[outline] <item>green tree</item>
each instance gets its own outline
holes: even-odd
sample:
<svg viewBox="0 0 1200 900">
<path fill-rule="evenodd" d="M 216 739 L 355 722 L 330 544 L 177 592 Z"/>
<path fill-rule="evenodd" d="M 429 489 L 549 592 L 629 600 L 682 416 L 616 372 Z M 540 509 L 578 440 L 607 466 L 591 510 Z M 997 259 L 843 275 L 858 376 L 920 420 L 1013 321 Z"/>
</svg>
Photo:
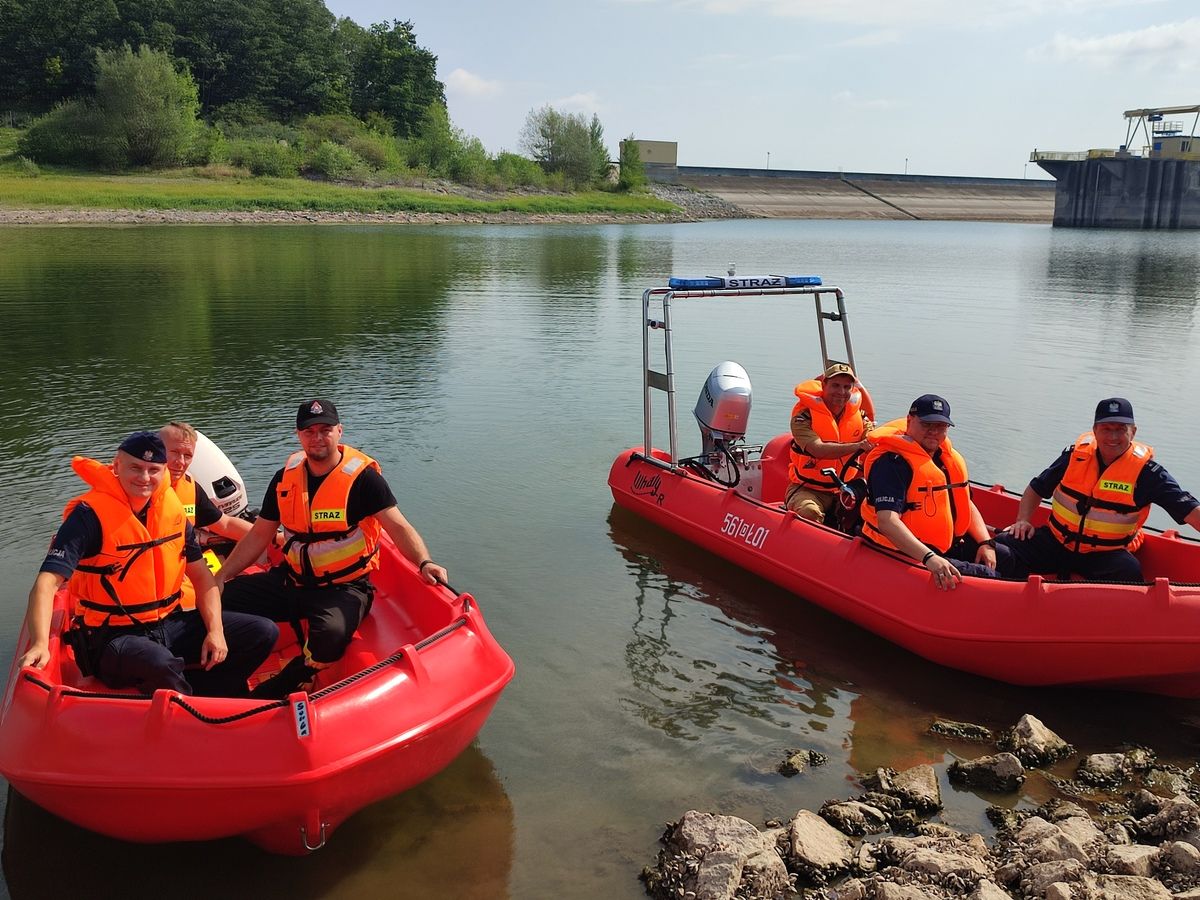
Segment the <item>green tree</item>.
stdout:
<svg viewBox="0 0 1200 900">
<path fill-rule="evenodd" d="M 59 101 L 89 94 L 94 82 L 95 48 L 109 43 L 120 19 L 115 0 L 0 0 L 0 107 L 35 112 L 48 111 Z"/>
<path fill-rule="evenodd" d="M 195 82 L 187 72 L 177 72 L 170 57 L 143 45 L 135 54 L 127 47 L 112 51 L 101 51 L 97 54 L 96 103 L 109 144 L 120 157 L 113 163 L 143 166 L 166 166 L 182 164 L 195 136 L 199 106 Z"/>
<path fill-rule="evenodd" d="M 631 133 L 624 141 L 620 142 L 619 165 L 618 188 L 628 191 L 644 188 L 647 183 L 647 179 L 644 166 L 640 158 L 640 152 L 634 137 Z"/>
<path fill-rule="evenodd" d="M 595 114 L 589 122 L 581 113 L 563 114 L 548 105 L 529 113 L 519 138 L 519 144 L 548 174 L 560 173 L 567 182 L 577 188 L 593 185 L 607 178 L 609 166 L 608 152 L 603 139 L 603 127 Z"/>
<path fill-rule="evenodd" d="M 436 78 L 437 56 L 417 45 L 412 23 L 396 20 L 390 25 L 383 23 L 372 25 L 365 36 L 354 36 L 348 28 L 342 51 L 349 54 L 350 74 L 350 108 L 354 115 L 364 120 L 371 112 L 381 113 L 393 123 L 397 137 L 408 138 L 417 132 L 427 111 L 433 103 L 445 105 L 444 85 Z"/>
</svg>

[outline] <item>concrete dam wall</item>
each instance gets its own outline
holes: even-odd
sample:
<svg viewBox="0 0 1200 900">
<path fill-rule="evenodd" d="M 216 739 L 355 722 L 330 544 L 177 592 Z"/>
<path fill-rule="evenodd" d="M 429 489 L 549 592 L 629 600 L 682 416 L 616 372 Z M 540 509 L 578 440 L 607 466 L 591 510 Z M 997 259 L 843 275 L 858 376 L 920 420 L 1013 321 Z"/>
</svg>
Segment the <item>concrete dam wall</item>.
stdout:
<svg viewBox="0 0 1200 900">
<path fill-rule="evenodd" d="M 754 215 L 773 218 L 877 219 L 1003 221 L 1052 223 L 1055 204 L 1055 182 L 1050 180 L 1005 179 L 944 176 L 878 174 L 672 166 L 647 166 L 647 174 L 653 181 L 676 184 L 714 195 Z"/>
</svg>

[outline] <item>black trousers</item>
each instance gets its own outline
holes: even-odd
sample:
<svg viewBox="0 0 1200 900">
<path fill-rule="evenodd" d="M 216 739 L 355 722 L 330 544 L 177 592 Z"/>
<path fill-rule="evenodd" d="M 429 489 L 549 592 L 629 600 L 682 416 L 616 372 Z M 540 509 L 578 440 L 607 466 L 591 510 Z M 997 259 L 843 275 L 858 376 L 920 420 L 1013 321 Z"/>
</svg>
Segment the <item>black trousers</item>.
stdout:
<svg viewBox="0 0 1200 900">
<path fill-rule="evenodd" d="M 374 588 L 367 579 L 325 587 L 307 588 L 294 585 L 290 580 L 286 566 L 278 566 L 268 571 L 234 578 L 225 585 L 222 601 L 226 609 L 268 617 L 279 623 L 302 619 L 308 621 L 307 655 L 318 668 L 340 659 L 359 625 L 368 612 L 373 598 Z"/>
<path fill-rule="evenodd" d="M 228 652 L 226 659 L 207 671 L 198 667 L 201 649 L 208 632 L 198 611 L 176 611 L 154 625 L 87 628 L 88 639 L 96 665 L 96 675 L 105 685 L 117 689 L 131 687 L 148 694 L 160 688 L 204 696 L 248 697 L 247 679 L 265 661 L 278 636 L 278 627 L 270 619 L 222 610 L 222 625 Z"/>
<path fill-rule="evenodd" d="M 997 535 L 997 550 L 1002 543 L 1012 552 L 1013 578 L 1024 579 L 1030 574 L 1046 574 L 1061 576 L 1077 574 L 1089 580 L 1139 583 L 1144 580 L 1140 561 L 1129 551 L 1122 549 L 1080 553 L 1069 550 L 1055 537 L 1047 525 L 1037 527 L 1032 537 L 1026 540 L 1019 540 L 1010 534 Z"/>
</svg>

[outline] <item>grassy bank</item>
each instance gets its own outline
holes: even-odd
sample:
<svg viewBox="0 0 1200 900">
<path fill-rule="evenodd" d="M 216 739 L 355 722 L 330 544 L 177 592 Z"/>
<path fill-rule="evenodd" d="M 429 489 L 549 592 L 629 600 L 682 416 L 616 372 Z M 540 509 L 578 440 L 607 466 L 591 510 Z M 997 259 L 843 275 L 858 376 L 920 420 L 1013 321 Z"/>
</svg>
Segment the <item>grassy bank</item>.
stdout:
<svg viewBox="0 0 1200 900">
<path fill-rule="evenodd" d="M 604 214 L 613 216 L 679 213 L 678 207 L 647 194 L 628 194 L 604 192 L 484 194 L 480 192 L 432 192 L 413 188 L 348 186 L 300 178 L 252 177 L 232 169 L 180 170 L 150 174 L 102 174 L 29 167 L 15 156 L 16 131 L 0 128 L 0 208 L 21 209 L 54 208 L 215 211 L 296 211 L 370 213 L 517 214 Z"/>
</svg>

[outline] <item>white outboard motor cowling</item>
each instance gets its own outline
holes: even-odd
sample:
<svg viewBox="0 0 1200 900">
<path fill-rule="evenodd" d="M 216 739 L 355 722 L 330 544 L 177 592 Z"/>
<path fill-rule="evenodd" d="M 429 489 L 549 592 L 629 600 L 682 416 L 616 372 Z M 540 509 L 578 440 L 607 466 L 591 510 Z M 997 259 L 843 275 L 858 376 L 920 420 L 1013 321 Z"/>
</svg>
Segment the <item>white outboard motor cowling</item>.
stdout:
<svg viewBox="0 0 1200 900">
<path fill-rule="evenodd" d="M 244 483 L 236 468 L 222 450 L 203 434 L 197 432 L 194 456 L 188 472 L 197 484 L 225 515 L 236 516 L 248 508 L 248 498 Z"/>
<path fill-rule="evenodd" d="M 748 374 L 740 364 L 732 361 L 726 361 L 721 363 L 710 372 L 694 408 L 694 414 L 700 426 L 703 440 L 703 452 L 707 454 L 717 451 L 717 441 L 727 445 L 742 439 L 746 434 L 751 406 L 751 384 Z"/>
</svg>

